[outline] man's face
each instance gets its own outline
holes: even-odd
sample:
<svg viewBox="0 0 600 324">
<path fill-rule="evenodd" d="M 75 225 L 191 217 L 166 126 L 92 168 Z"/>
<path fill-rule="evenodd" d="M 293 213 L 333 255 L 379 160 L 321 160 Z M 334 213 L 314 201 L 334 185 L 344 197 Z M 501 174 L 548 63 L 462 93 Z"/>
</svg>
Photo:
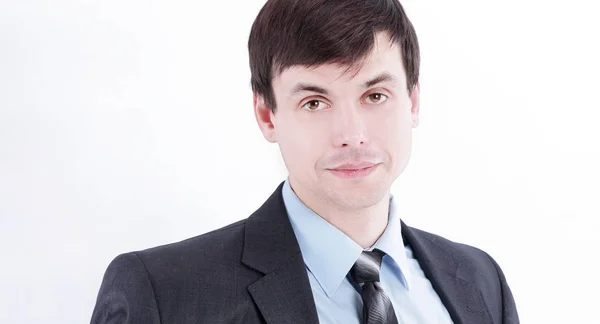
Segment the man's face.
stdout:
<svg viewBox="0 0 600 324">
<path fill-rule="evenodd" d="M 333 64 L 326 64 L 316 67 L 295 66 L 287 69 L 273 79 L 272 84 L 277 108 L 275 113 L 270 112 L 260 97 L 255 96 L 255 109 L 257 120 L 267 140 L 278 143 L 289 174 L 292 187 L 303 200 L 319 200 L 319 204 L 327 204 L 343 210 L 371 207 L 386 197 L 393 182 L 405 168 L 411 154 L 412 130 L 418 123 L 419 88 L 417 86 L 409 97 L 399 46 L 390 44 L 388 34 L 379 33 L 374 48 L 358 71 Z"/>
</svg>

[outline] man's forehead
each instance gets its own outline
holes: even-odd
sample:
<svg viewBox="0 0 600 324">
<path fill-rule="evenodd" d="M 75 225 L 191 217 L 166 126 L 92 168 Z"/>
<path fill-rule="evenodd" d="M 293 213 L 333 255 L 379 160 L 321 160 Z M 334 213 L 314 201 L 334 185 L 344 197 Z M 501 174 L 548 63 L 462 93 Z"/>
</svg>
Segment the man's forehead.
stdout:
<svg viewBox="0 0 600 324">
<path fill-rule="evenodd" d="M 401 83 L 405 80 L 405 76 L 402 63 L 399 58 L 397 62 L 370 62 L 366 61 L 359 65 L 347 66 L 333 63 L 310 67 L 304 66 L 292 66 L 286 69 L 273 79 L 273 85 L 277 85 L 287 87 L 294 87 L 298 82 L 307 83 L 317 83 L 324 86 L 336 84 L 352 84 L 358 86 L 369 86 L 381 82 L 388 82 Z"/>
</svg>

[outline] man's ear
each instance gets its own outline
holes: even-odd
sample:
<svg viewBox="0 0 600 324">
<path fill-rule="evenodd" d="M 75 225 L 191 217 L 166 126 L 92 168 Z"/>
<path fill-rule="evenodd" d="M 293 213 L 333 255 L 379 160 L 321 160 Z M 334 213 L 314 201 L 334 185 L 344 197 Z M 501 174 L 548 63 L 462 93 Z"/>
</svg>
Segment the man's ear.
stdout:
<svg viewBox="0 0 600 324">
<path fill-rule="evenodd" d="M 418 127 L 419 122 L 419 118 L 420 98 L 420 83 L 417 81 L 410 95 L 411 106 L 412 126 L 414 128 Z"/>
<path fill-rule="evenodd" d="M 274 114 L 266 103 L 264 97 L 254 92 L 253 97 L 254 112 L 256 120 L 261 131 L 266 140 L 273 143 L 277 142 L 277 134 L 275 129 L 274 118 Z"/>
</svg>

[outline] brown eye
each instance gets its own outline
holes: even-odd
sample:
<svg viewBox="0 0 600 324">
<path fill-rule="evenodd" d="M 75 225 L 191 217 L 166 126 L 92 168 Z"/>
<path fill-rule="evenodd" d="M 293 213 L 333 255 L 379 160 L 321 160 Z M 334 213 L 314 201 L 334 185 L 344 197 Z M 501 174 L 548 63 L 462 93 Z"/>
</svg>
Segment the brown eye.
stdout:
<svg viewBox="0 0 600 324">
<path fill-rule="evenodd" d="M 379 104 L 387 100 L 387 96 L 383 94 L 379 93 L 373 93 L 367 96 L 368 102 L 369 103 L 375 104 Z"/>
<path fill-rule="evenodd" d="M 323 104 L 321 101 L 317 100 L 310 100 L 303 105 L 303 108 L 310 111 L 314 111 L 322 109 Z"/>
</svg>

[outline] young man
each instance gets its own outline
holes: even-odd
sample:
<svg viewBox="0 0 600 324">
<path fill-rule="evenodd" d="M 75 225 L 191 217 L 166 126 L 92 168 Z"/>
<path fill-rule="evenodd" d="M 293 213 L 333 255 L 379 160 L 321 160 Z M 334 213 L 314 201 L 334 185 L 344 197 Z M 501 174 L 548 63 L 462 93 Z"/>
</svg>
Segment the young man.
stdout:
<svg viewBox="0 0 600 324">
<path fill-rule="evenodd" d="M 519 322 L 514 301 L 504 276 L 496 262 L 485 252 L 406 226 L 396 211 L 389 188 L 406 166 L 411 152 L 411 131 L 419 122 L 419 49 L 414 29 L 397 0 L 269 0 L 256 18 L 249 38 L 249 49 L 256 120 L 265 138 L 279 146 L 290 175 L 257 211 L 247 219 L 182 242 L 118 256 L 107 268 L 91 323 L 367 323 L 426 323 L 511 324 Z"/>
</svg>

